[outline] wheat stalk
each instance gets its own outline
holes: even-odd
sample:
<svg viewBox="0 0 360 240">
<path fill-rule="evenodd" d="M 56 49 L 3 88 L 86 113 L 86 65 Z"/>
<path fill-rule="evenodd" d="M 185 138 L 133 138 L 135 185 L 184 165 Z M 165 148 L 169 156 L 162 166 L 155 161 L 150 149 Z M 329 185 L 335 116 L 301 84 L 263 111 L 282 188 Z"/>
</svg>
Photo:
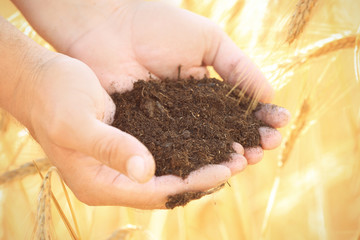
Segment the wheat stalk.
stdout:
<svg viewBox="0 0 360 240">
<path fill-rule="evenodd" d="M 203 16 L 206 17 L 210 18 L 212 15 L 214 11 L 217 1 L 213 0 L 208 1 L 201 4 L 198 3 L 200 2 L 193 0 L 184 0 L 181 2 L 181 6 L 184 8 Z"/>
<path fill-rule="evenodd" d="M 51 223 L 51 177 L 53 170 L 54 172 L 55 167 L 52 167 L 46 174 L 43 180 L 40 191 L 37 212 L 37 225 L 36 234 L 35 232 L 36 239 L 47 240 L 47 239 L 51 239 L 51 233 L 50 229 Z"/>
<path fill-rule="evenodd" d="M 278 164 L 277 175 L 274 181 L 270 194 L 267 204 L 263 221 L 261 231 L 261 235 L 264 239 L 264 237 L 268 228 L 270 217 L 271 212 L 273 208 L 278 190 L 281 178 L 280 177 L 280 170 L 287 162 L 298 137 L 303 131 L 308 121 L 308 117 L 310 110 L 310 102 L 307 96 L 303 101 L 303 102 L 299 111 L 298 112 L 293 124 L 292 124 L 290 133 L 286 139 L 284 144 L 280 155 Z"/>
<path fill-rule="evenodd" d="M 5 132 L 7 131 L 10 120 L 9 116 L 8 115 L 4 110 L 0 109 L 0 132 Z"/>
<path fill-rule="evenodd" d="M 288 160 L 296 141 L 299 135 L 301 134 L 305 127 L 308 122 L 308 118 L 310 111 L 310 103 L 309 98 L 305 98 L 299 111 L 291 127 L 291 130 L 288 136 L 284 142 L 284 144 L 279 159 L 278 165 L 280 168 L 284 166 Z"/>
<path fill-rule="evenodd" d="M 78 239 L 81 239 L 80 231 L 79 228 L 78 223 L 73 206 L 72 205 L 69 195 L 67 191 L 64 183 L 61 177 L 60 178 L 61 185 L 63 189 L 63 191 L 64 193 L 68 204 L 71 215 L 75 226 L 76 233 L 78 237 Z"/>
<path fill-rule="evenodd" d="M 0 175 L 0 186 L 4 184 L 10 183 L 16 181 L 16 180 L 20 180 L 30 175 L 37 173 L 37 170 L 34 163 L 32 162 L 28 162 L 13 170 L 7 171 L 4 173 Z M 42 158 L 44 159 L 40 159 L 34 160 L 41 171 L 46 170 L 51 166 L 51 164 L 47 158 Z"/>
<path fill-rule="evenodd" d="M 145 233 L 148 233 L 140 227 L 138 226 L 128 225 L 124 227 L 122 227 L 113 232 L 107 239 L 108 240 L 123 240 L 128 239 L 128 237 L 132 235 L 134 232 L 141 231 Z M 149 236 L 150 238 L 150 235 Z"/>
<path fill-rule="evenodd" d="M 353 151 L 355 156 L 355 159 L 359 159 L 357 158 L 360 157 L 360 111 L 359 109 L 358 116 L 355 116 L 354 112 L 349 110 L 348 109 L 348 114 L 349 124 L 354 141 Z M 360 171 L 360 164 L 358 160 L 355 160 L 353 165 L 352 172 L 353 170 L 352 176 L 352 180 L 353 184 L 355 187 L 355 189 L 359 189 L 360 184 L 360 180 L 358 176 L 358 174 Z"/>
<path fill-rule="evenodd" d="M 299 0 L 296 6 L 296 8 L 290 20 L 287 31 L 287 37 L 286 41 L 290 44 L 302 33 L 304 29 L 310 18 L 312 12 L 317 2 L 317 0 Z"/>
<path fill-rule="evenodd" d="M 243 0 L 237 0 L 229 12 L 224 12 L 224 13 L 222 17 L 224 19 L 226 19 L 225 30 L 226 33 L 231 36 L 236 29 L 237 26 L 239 22 L 238 21 L 239 18 L 244 7 L 245 3 L 245 1 Z"/>
</svg>

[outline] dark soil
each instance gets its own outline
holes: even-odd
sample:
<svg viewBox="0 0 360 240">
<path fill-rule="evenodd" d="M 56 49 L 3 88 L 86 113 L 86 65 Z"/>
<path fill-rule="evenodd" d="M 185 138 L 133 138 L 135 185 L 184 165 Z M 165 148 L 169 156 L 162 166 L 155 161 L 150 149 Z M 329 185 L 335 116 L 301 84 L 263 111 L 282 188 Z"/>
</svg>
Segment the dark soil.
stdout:
<svg viewBox="0 0 360 240">
<path fill-rule="evenodd" d="M 168 200 L 166 203 L 166 208 L 171 209 L 172 209 L 178 206 L 185 206 L 189 201 L 199 199 L 204 196 L 211 194 L 221 189 L 226 184 L 222 184 L 219 186 L 214 188 L 207 191 L 203 191 L 187 192 L 174 195 L 170 196 L 168 196 Z"/>
<path fill-rule="evenodd" d="M 245 97 L 240 97 L 240 91 L 214 78 L 205 78 L 200 80 L 191 79 L 185 80 L 170 80 L 158 81 L 154 80 L 144 81 L 140 80 L 134 84 L 134 90 L 120 94 L 116 93 L 111 95 L 116 105 L 116 110 L 114 126 L 138 138 L 152 153 L 156 162 L 156 176 L 166 175 L 170 174 L 186 178 L 191 172 L 208 164 L 217 164 L 228 160 L 230 153 L 234 152 L 231 146 L 233 142 L 238 142 L 244 147 L 260 146 L 260 136 L 257 128 L 266 125 L 254 116 L 255 109 L 250 109 L 250 100 Z M 191 200 L 199 198 L 209 192 L 194 192 L 169 196 L 167 207 L 172 208 L 180 205 L 184 205 Z"/>
</svg>

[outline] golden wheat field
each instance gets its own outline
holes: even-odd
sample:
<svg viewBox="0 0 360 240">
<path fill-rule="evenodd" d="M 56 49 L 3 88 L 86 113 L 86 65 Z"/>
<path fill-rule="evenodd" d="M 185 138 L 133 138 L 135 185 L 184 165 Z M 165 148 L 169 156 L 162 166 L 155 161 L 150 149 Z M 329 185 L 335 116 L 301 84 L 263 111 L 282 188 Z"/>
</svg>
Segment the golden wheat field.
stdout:
<svg viewBox="0 0 360 240">
<path fill-rule="evenodd" d="M 262 162 L 247 169 L 229 181 L 230 185 L 216 193 L 192 202 L 185 207 L 167 211 L 161 210 L 147 211 L 121 207 L 90 207 L 78 201 L 62 182 L 55 169 L 51 167 L 40 147 L 31 137 L 26 130 L 4 111 L 0 110 L 0 239 L 74 239 L 93 240 L 97 239 L 186 240 L 210 240 L 301 239 L 360 240 L 360 0 L 211 0 L 197 1 L 193 0 L 167 1 L 210 18 L 221 26 L 229 35 L 260 67 L 276 90 L 275 104 L 286 107 L 292 114 L 292 120 L 286 128 L 280 130 L 284 139 L 281 147 L 272 151 L 267 151 Z M 22 31 L 42 45 L 51 48 L 31 28 L 8 0 L 0 2 L 0 13 Z"/>
</svg>

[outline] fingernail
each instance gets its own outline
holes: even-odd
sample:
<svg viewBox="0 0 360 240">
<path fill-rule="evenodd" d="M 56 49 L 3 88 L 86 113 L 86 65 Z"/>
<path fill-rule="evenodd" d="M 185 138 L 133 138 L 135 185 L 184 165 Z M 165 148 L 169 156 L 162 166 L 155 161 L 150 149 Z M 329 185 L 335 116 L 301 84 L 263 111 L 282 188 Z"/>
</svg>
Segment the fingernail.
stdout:
<svg viewBox="0 0 360 240">
<path fill-rule="evenodd" d="M 139 156 L 134 156 L 127 160 L 127 173 L 129 178 L 134 181 L 141 183 L 145 183 L 148 179 L 149 181 L 147 171 L 148 170 L 146 166 L 147 166 L 145 159 Z"/>
</svg>

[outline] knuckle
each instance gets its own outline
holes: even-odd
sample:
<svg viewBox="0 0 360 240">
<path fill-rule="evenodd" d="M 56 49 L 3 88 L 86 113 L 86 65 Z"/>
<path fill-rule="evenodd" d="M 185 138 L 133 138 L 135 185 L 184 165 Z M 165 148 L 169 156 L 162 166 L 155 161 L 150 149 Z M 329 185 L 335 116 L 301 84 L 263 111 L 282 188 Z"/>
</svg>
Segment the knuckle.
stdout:
<svg viewBox="0 0 360 240">
<path fill-rule="evenodd" d="M 65 141 L 65 136 L 68 131 L 67 130 L 67 124 L 65 119 L 61 118 L 53 118 L 48 122 L 47 133 L 50 140 L 54 142 L 61 143 Z"/>
</svg>

